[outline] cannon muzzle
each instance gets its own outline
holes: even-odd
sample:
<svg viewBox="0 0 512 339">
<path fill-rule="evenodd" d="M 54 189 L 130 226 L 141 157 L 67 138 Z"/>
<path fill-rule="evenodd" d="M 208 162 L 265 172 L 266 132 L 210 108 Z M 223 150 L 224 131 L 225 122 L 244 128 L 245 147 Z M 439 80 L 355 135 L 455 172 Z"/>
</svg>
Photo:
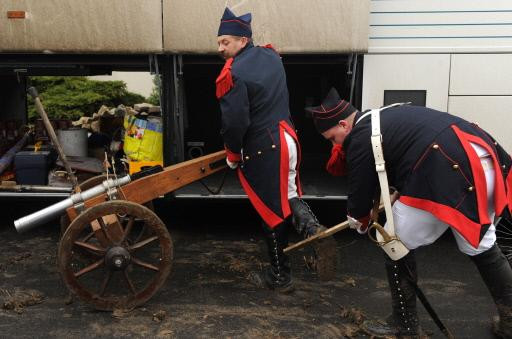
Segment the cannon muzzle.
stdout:
<svg viewBox="0 0 512 339">
<path fill-rule="evenodd" d="M 20 234 L 49 221 L 65 212 L 68 208 L 101 194 L 105 193 L 108 190 L 128 183 L 132 180 L 129 175 L 116 179 L 110 179 L 105 181 L 100 184 L 85 191 L 73 194 L 68 198 L 55 204 L 14 221 L 15 228 Z"/>
</svg>

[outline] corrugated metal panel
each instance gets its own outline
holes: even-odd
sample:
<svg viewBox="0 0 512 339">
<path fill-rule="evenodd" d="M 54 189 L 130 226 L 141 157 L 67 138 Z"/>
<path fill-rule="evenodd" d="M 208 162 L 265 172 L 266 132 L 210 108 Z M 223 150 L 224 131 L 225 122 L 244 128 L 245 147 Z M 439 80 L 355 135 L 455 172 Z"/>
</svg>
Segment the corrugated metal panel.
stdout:
<svg viewBox="0 0 512 339">
<path fill-rule="evenodd" d="M 65 52 L 104 53 L 153 53 L 162 51 L 162 7 L 161 0 L 59 0 L 1 0 L 0 11 L 0 52 L 9 52 L 54 53 Z M 26 19 L 7 19 L 7 12 L 15 10 L 26 11 L 27 15 Z"/>
<path fill-rule="evenodd" d="M 228 5 L 238 15 L 252 11 L 254 39 L 257 44 L 272 43 L 281 53 L 333 53 L 366 52 L 368 47 L 368 30 L 369 0 L 325 0 L 321 1 L 299 0 L 260 0 L 256 1 L 229 1 Z M 164 51 L 175 53 L 216 53 L 217 47 L 216 37 L 221 16 L 226 4 L 225 0 L 164 0 Z"/>
<path fill-rule="evenodd" d="M 444 53 L 485 52 L 512 52 L 512 1 L 508 0 L 449 0 L 372 0 L 370 14 L 369 53 L 423 53 L 440 52 Z"/>
</svg>

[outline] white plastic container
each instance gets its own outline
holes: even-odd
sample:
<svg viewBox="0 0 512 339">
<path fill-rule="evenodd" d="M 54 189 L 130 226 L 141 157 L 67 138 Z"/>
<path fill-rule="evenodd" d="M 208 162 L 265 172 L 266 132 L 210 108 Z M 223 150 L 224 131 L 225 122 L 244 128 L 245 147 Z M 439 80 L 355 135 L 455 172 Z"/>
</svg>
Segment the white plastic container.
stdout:
<svg viewBox="0 0 512 339">
<path fill-rule="evenodd" d="M 57 130 L 57 134 L 60 145 L 61 144 L 63 151 L 66 156 L 74 156 L 87 157 L 87 144 L 88 134 L 86 129 L 80 128 L 72 128 L 68 129 L 63 129 Z"/>
</svg>

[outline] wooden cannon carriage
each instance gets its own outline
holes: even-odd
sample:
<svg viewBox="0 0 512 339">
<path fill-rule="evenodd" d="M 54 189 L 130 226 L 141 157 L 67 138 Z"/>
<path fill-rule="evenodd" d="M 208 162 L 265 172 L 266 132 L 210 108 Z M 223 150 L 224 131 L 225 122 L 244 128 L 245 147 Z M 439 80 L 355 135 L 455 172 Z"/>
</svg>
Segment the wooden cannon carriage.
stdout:
<svg viewBox="0 0 512 339">
<path fill-rule="evenodd" d="M 215 153 L 164 168 L 158 167 L 129 176 L 106 180 L 104 176 L 97 177 L 81 184 L 82 191 L 63 201 L 15 221 L 15 226 L 20 233 L 65 213 L 61 219 L 63 234 L 58 247 L 58 267 L 63 280 L 72 293 L 99 310 L 130 309 L 142 304 L 151 298 L 161 287 L 170 273 L 173 261 L 173 242 L 165 224 L 151 209 L 144 205 L 159 197 L 226 168 L 225 151 Z"/>
</svg>

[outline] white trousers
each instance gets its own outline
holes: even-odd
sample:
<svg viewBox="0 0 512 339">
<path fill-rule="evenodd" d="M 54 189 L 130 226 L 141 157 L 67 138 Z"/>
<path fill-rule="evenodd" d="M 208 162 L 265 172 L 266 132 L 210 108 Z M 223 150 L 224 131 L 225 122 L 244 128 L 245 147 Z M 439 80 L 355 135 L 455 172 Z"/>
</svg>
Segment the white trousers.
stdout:
<svg viewBox="0 0 512 339">
<path fill-rule="evenodd" d="M 298 197 L 296 181 L 297 172 L 296 169 L 298 158 L 297 150 L 297 146 L 295 141 L 292 136 L 285 131 L 284 133 L 288 149 L 289 161 L 288 187 L 288 200 L 293 198 Z"/>
<path fill-rule="evenodd" d="M 413 249 L 433 243 L 436 240 L 450 227 L 430 213 L 404 204 L 398 200 L 394 204 L 392 208 L 395 227 L 395 232 L 408 249 Z M 488 211 L 490 219 L 492 222 L 495 216 L 494 199 L 495 173 L 492 158 L 478 145 L 472 144 L 480 158 L 485 175 L 487 185 Z M 452 228 L 453 233 L 458 247 L 460 251 L 468 255 L 473 256 L 484 252 L 492 247 L 496 240 L 496 229 L 493 223 L 484 236 L 477 249 L 468 243 L 459 232 Z M 384 228 L 387 228 L 387 223 Z"/>
</svg>

